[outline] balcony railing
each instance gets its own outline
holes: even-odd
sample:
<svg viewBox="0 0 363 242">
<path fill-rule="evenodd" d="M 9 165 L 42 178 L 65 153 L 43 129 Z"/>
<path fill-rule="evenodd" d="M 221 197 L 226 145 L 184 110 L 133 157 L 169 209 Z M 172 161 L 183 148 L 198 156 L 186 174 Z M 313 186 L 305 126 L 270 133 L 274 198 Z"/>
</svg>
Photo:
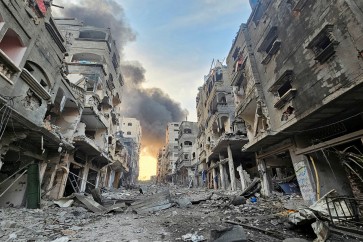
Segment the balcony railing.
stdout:
<svg viewBox="0 0 363 242">
<path fill-rule="evenodd" d="M 0 51 L 0 75 L 7 81 L 11 84 L 13 84 L 12 80 L 11 80 L 15 74 L 21 71 L 13 61 L 1 50 Z"/>
</svg>

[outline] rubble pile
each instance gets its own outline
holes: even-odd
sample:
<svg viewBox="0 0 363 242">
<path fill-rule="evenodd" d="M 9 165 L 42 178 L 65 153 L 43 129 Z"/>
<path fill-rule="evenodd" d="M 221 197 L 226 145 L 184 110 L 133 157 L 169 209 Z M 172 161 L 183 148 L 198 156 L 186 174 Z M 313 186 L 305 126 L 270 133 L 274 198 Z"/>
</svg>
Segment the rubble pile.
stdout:
<svg viewBox="0 0 363 242">
<path fill-rule="evenodd" d="M 100 215 L 89 212 L 84 207 L 79 207 L 59 208 L 52 206 L 47 208 L 31 210 L 27 209 L 6 208 L 0 210 L 0 219 L 1 223 L 0 234 L 0 241 L 50 241 L 74 234 L 84 226 L 95 221 L 95 220 L 99 219 Z"/>
</svg>

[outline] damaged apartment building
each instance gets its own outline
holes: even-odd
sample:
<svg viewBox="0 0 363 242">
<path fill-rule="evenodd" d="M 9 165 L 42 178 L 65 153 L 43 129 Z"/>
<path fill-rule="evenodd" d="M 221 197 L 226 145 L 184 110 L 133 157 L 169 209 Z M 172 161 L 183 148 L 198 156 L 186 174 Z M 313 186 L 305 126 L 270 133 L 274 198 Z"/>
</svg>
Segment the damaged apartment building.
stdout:
<svg viewBox="0 0 363 242">
<path fill-rule="evenodd" d="M 324 1 L 298 0 L 285 1 L 260 0 L 252 2 L 252 13 L 247 22 L 241 25 L 226 61 L 235 108 L 235 120 L 242 120 L 245 127 L 242 132 L 247 135 L 248 139 L 240 141 L 241 152 L 254 159 L 258 168 L 247 172 L 248 176 L 259 176 L 262 181 L 262 193 L 268 196 L 275 190 L 291 193 L 301 193 L 305 201 L 313 203 L 334 189 L 341 196 L 362 201 L 363 195 L 363 171 L 362 167 L 363 141 L 363 24 L 363 2 L 351 0 L 337 1 L 338 0 Z M 202 113 L 208 106 L 208 102 L 198 95 L 198 116 L 203 117 Z M 201 158 L 208 161 L 204 164 L 211 162 L 209 152 L 203 152 Z M 241 169 L 246 170 L 243 159 Z M 199 140 L 208 142 L 208 137 Z"/>
<path fill-rule="evenodd" d="M 192 186 L 194 181 L 194 176 L 196 167 L 194 163 L 192 165 L 192 160 L 195 161 L 196 153 L 195 149 L 196 139 L 198 132 L 198 127 L 196 122 L 186 121 L 182 121 L 179 126 L 178 141 L 178 157 L 176 161 L 176 183 L 188 186 Z"/>
<path fill-rule="evenodd" d="M 13 1 L 1 0 L 0 5 L 0 79 L 1 123 L 0 142 L 1 150 L 0 173 L 0 206 L 16 206 L 39 207 L 41 196 L 55 199 L 69 195 L 74 192 L 87 192 L 96 187 L 118 187 L 120 181 L 116 179 L 129 171 L 125 146 L 116 136 L 119 129 L 121 94 L 123 79 L 120 71 L 118 50 L 109 30 L 87 26 L 74 19 L 52 19 L 50 2 L 40 1 Z"/>
<path fill-rule="evenodd" d="M 160 149 L 158 153 L 157 174 L 157 182 L 176 182 L 177 174 L 177 162 L 179 155 L 179 131 L 181 122 L 169 122 L 166 127 L 165 146 L 161 149 Z"/>
<path fill-rule="evenodd" d="M 307 203 L 313 203 L 334 189 L 340 195 L 348 199 L 363 200 L 363 171 L 362 167 L 363 141 L 363 7 L 363 1 L 345 0 L 316 1 L 308 0 L 261 0 L 250 2 L 253 10 L 247 22 L 241 25 L 226 60 L 227 67 L 218 62 L 211 70 L 197 96 L 198 134 L 199 178 L 210 188 L 243 189 L 250 184 L 253 178 L 261 178 L 262 194 L 268 196 L 274 191 L 279 191 L 289 194 L 299 192 Z"/>
<path fill-rule="evenodd" d="M 197 154 L 198 154 L 196 174 L 199 174 L 198 184 L 216 189 L 228 189 L 234 191 L 238 189 L 244 190 L 247 186 L 246 181 L 251 180 L 245 171 L 248 170 L 251 175 L 257 173 L 256 165 L 252 155 L 241 151 L 242 146 L 248 142 L 245 126 L 241 119 L 235 117 L 235 104 L 232 94 L 231 80 L 229 77 L 228 68 L 219 61 L 216 62 L 211 69 L 209 74 L 205 76 L 204 84 L 200 88 L 196 99 L 198 123 L 197 148 Z"/>
</svg>

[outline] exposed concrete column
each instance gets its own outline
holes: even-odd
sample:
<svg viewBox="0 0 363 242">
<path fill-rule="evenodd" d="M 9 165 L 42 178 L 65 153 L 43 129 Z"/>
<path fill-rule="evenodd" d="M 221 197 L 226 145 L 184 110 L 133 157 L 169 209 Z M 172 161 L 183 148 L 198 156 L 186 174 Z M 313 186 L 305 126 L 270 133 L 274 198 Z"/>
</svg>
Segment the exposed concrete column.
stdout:
<svg viewBox="0 0 363 242">
<path fill-rule="evenodd" d="M 361 137 L 361 141 L 363 145 L 363 137 Z M 1 167 L 0 165 L 0 169 L 1 171 Z"/>
<path fill-rule="evenodd" d="M 244 191 L 247 187 L 247 181 L 245 175 L 244 171 L 243 173 L 243 169 L 242 165 L 241 165 L 237 167 L 237 171 L 238 171 L 240 175 L 241 183 L 242 191 Z"/>
<path fill-rule="evenodd" d="M 224 171 L 224 167 L 223 164 L 219 164 L 220 174 L 220 178 L 221 188 L 224 190 L 226 190 L 226 184 L 225 180 L 226 178 L 225 174 L 226 175 Z"/>
<path fill-rule="evenodd" d="M 64 172 L 62 177 L 61 180 L 58 197 L 59 198 L 63 197 L 64 191 L 65 193 L 65 188 L 66 186 L 69 173 L 69 169 L 70 165 L 69 159 L 70 155 L 66 153 L 62 159 L 62 165 L 61 167 L 63 171 Z"/>
<path fill-rule="evenodd" d="M 231 187 L 232 191 L 236 191 L 237 187 L 235 173 L 234 163 L 233 159 L 232 152 L 230 145 L 229 144 L 227 148 L 228 156 L 228 161 L 230 174 L 231 182 Z"/>
<path fill-rule="evenodd" d="M 262 195 L 266 196 L 270 196 L 271 194 L 271 186 L 272 188 L 269 177 L 267 173 L 266 164 L 264 160 L 262 159 L 257 159 L 258 169 L 262 177 L 262 187 L 261 191 Z"/>
<path fill-rule="evenodd" d="M 0 171 L 1 169 L 3 164 L 5 164 L 1 161 L 1 157 L 0 160 Z"/>
<path fill-rule="evenodd" d="M 309 162 L 306 157 L 307 156 L 301 155 L 295 155 L 295 151 L 292 147 L 289 150 L 294 169 L 299 186 L 303 199 L 311 204 L 315 202 L 316 202 L 318 196 L 317 192 L 316 185 L 314 187 L 314 179 L 313 174 L 308 164 Z"/>
<path fill-rule="evenodd" d="M 47 166 L 47 164 L 44 160 L 40 165 L 40 170 L 39 175 L 40 179 L 40 183 L 41 185 L 44 177 L 44 176 Z M 1 166 L 0 169 L 1 171 Z"/>
<path fill-rule="evenodd" d="M 51 191 L 53 187 L 54 182 L 58 167 L 59 167 L 59 165 L 55 165 L 57 166 L 54 166 L 54 168 L 50 177 L 49 183 L 46 189 L 46 191 L 48 191 L 46 195 L 50 195 Z"/>
<path fill-rule="evenodd" d="M 216 180 L 217 173 L 216 168 L 215 166 L 212 171 L 213 177 L 213 185 L 214 189 L 218 189 L 218 184 Z M 214 162 L 212 162 L 211 164 L 213 167 L 216 163 Z"/>
<path fill-rule="evenodd" d="M 81 178 L 82 177 L 80 188 L 80 192 L 84 192 L 86 188 L 87 182 L 86 182 L 88 177 L 89 169 L 89 165 L 87 162 L 84 168 L 83 169 L 82 174 Z"/>
<path fill-rule="evenodd" d="M 226 177 L 227 177 L 225 172 L 225 168 L 223 164 L 222 165 L 222 160 L 223 162 L 224 158 L 220 153 L 219 155 L 220 163 L 219 165 L 221 181 L 221 186 L 223 190 L 226 190 Z"/>
</svg>

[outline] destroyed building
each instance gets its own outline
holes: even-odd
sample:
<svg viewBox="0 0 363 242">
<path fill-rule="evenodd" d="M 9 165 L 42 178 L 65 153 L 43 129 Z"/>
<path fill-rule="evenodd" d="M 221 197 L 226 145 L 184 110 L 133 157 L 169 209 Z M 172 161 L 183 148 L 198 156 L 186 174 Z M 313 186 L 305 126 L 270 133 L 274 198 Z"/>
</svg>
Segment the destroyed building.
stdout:
<svg viewBox="0 0 363 242">
<path fill-rule="evenodd" d="M 59 198 L 75 192 L 87 192 L 96 187 L 118 187 L 118 178 L 131 167 L 135 168 L 134 164 L 128 163 L 125 154 L 125 146 L 116 139 L 119 129 L 120 109 L 123 81 L 119 64 L 119 56 L 116 44 L 111 35 L 110 29 L 87 26 L 75 19 L 52 19 L 50 2 L 36 1 L 0 1 L 0 93 L 2 122 L 0 143 L 1 149 L 0 175 L 1 187 L 0 206 L 18 206 L 39 207 L 41 197 Z"/>
<path fill-rule="evenodd" d="M 128 162 L 129 172 L 125 174 L 124 180 L 128 185 L 135 186 L 139 175 L 139 162 L 141 146 L 141 142 L 142 132 L 141 128 L 140 121 L 134 118 L 127 118 L 123 117 L 120 121 L 122 135 L 123 137 L 121 140 L 123 144 L 127 149 L 130 159 L 129 164 Z"/>
<path fill-rule="evenodd" d="M 234 85 L 237 90 L 235 97 L 240 103 L 236 110 L 236 116 L 242 118 L 246 124 L 249 142 L 243 146 L 244 151 L 255 152 L 260 173 L 263 174 L 262 190 L 265 195 L 269 195 L 275 185 L 292 176 L 296 177 L 298 187 L 304 199 L 312 203 L 334 188 L 340 195 L 353 196 L 353 191 L 358 198 L 362 193 L 362 185 L 357 184 L 356 172 L 362 172 L 355 163 L 347 160 L 350 153 L 359 155 L 362 151 L 362 97 L 363 65 L 361 54 L 363 43 L 361 22 L 363 14 L 359 7 L 359 1 L 336 1 L 332 4 L 314 1 L 294 1 L 286 2 L 260 1 L 255 7 L 247 23 L 241 26 L 232 50 L 234 61 L 229 59 L 231 64 L 237 63 L 240 68 L 236 71 Z"/>
<path fill-rule="evenodd" d="M 172 123 L 168 123 L 166 130 L 166 137 L 164 150 L 162 158 L 163 162 L 162 163 L 163 170 L 162 175 L 164 177 L 164 181 L 171 181 L 176 182 L 177 162 L 179 155 L 179 138 L 180 122 L 170 122 Z"/>
<path fill-rule="evenodd" d="M 193 146 L 196 142 L 196 138 L 198 131 L 198 127 L 196 122 L 182 121 L 179 127 L 178 142 L 178 157 L 176 161 L 176 179 L 178 184 L 186 185 L 191 186 L 193 182 L 194 178 L 195 167 L 192 168 L 192 162 L 191 164 L 192 159 L 197 155 L 193 151 Z"/>
<path fill-rule="evenodd" d="M 313 203 L 333 189 L 340 195 L 357 199 L 362 199 L 363 186 L 361 160 L 363 151 L 362 138 L 363 63 L 362 52 L 363 46 L 362 1 L 311 1 L 307 0 L 281 1 L 262 0 L 251 2 L 253 10 L 247 22 L 241 25 L 226 60 L 227 67 L 221 66 L 223 75 L 222 82 L 228 83 L 220 93 L 224 93 L 227 102 L 233 103 L 233 115 L 220 115 L 222 110 L 218 110 L 219 99 L 223 94 L 216 95 L 217 110 L 213 105 L 213 89 L 217 81 L 209 81 L 207 77 L 197 96 L 197 109 L 199 129 L 198 139 L 200 151 L 199 156 L 201 164 L 200 169 L 208 171 L 207 182 L 210 188 L 216 167 L 220 164 L 228 164 L 227 174 L 233 190 L 236 186 L 236 177 L 241 180 L 242 189 L 251 182 L 249 177 L 260 177 L 262 181 L 262 194 L 269 196 L 273 190 L 278 190 L 287 193 L 301 193 L 305 201 Z M 233 135 L 240 131 L 241 139 L 235 142 L 228 136 Z M 239 163 L 243 166 L 239 167 L 240 175 L 230 167 L 234 163 L 234 170 Z M 228 150 L 228 157 L 224 154 L 217 155 L 218 151 Z M 235 153 L 241 156 L 236 165 Z M 233 124 L 238 124 L 240 128 L 233 128 Z M 210 76 L 216 72 L 212 67 Z M 219 117 L 212 120 L 216 113 Z M 232 152 L 235 144 L 236 151 Z M 232 161 L 227 158 L 232 157 Z"/>
<path fill-rule="evenodd" d="M 241 119 L 235 118 L 235 105 L 232 95 L 232 89 L 228 73 L 228 67 L 217 61 L 206 77 L 203 86 L 199 90 L 196 102 L 197 106 L 198 126 L 199 130 L 197 138 L 198 144 L 199 164 L 198 171 L 200 180 L 198 184 L 203 184 L 208 187 L 218 189 L 218 188 L 236 190 L 240 188 L 244 189 L 247 185 L 245 181 L 250 179 L 244 169 L 254 169 L 251 173 L 256 173 L 256 166 L 253 159 L 249 153 L 242 153 L 241 148 L 247 142 L 246 129 Z M 240 179 L 245 176 L 247 178 Z"/>
</svg>

